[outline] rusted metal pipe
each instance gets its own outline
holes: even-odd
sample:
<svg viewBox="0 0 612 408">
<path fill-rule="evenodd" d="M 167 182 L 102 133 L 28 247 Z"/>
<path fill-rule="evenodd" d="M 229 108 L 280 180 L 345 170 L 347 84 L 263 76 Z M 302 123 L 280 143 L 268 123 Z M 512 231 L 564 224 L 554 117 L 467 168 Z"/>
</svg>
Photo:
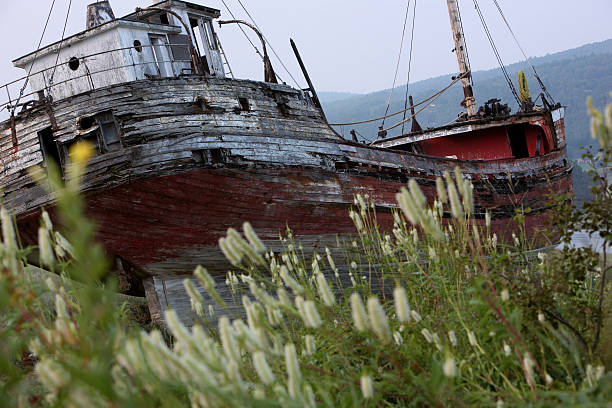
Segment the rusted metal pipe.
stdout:
<svg viewBox="0 0 612 408">
<path fill-rule="evenodd" d="M 245 21 L 241 20 L 224 20 L 218 22 L 219 26 L 226 24 L 239 24 L 244 25 L 252 29 L 256 33 L 260 40 L 262 45 L 263 51 L 264 73 L 264 78 L 265 82 L 274 83 L 278 83 L 278 81 L 267 52 L 266 43 L 264 38 L 260 31 L 256 27 Z"/>
</svg>

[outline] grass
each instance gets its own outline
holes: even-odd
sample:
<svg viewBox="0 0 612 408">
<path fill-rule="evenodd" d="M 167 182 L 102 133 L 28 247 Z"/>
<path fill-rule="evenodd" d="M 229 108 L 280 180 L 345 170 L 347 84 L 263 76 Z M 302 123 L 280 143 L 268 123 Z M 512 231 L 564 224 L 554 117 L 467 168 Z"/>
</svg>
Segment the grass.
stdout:
<svg viewBox="0 0 612 408">
<path fill-rule="evenodd" d="M 167 331 L 131 326 L 113 280 L 100 283 L 108 264 L 99 246 L 93 244 L 94 225 L 83 216 L 83 201 L 79 194 L 79 181 L 88 157 L 86 146 L 78 146 L 66 185 L 52 171 L 49 176 L 66 229 L 59 235 L 43 212 L 38 247 L 42 262 L 62 278 L 45 278 L 46 294 L 41 295 L 41 279 L 30 280 L 25 261 L 28 250 L 20 250 L 11 218 L 2 210 L 0 309 L 5 323 L 0 329 L 0 405 L 172 407 L 261 406 L 564 406 L 611 407 L 612 375 L 609 358 L 610 331 L 609 290 L 605 285 L 606 260 L 591 250 L 567 248 L 531 259 L 517 255 L 527 248 L 525 236 L 510 245 L 500 243 L 486 225 L 478 229 L 470 223 L 473 211 L 472 186 L 457 173 L 438 180 L 438 201 L 428 204 L 414 181 L 397 195 L 399 207 L 392 232 L 380 231 L 370 198 L 358 195 L 349 214 L 356 226 L 355 239 L 345 246 L 346 273 L 341 273 L 331 252 L 325 251 L 306 258 L 289 232 L 284 238 L 285 252 L 270 253 L 247 222 L 241 232 L 230 229 L 219 244 L 234 268 L 227 278 L 234 296 L 242 301 L 241 315 L 218 316 L 218 326 L 210 330 L 199 324 L 188 330 L 172 310 L 166 312 Z M 562 233 L 589 214 L 590 227 L 610 241 L 605 213 L 585 205 L 581 209 L 564 207 L 559 212 Z M 194 272 L 200 284 L 223 307 L 211 276 L 201 267 Z M 206 308 L 198 291 L 186 282 L 193 310 L 206 320 Z M 610 204 L 608 184 L 595 195 L 600 207 Z M 606 144 L 611 131 L 594 133 Z M 442 218 L 444 210 L 453 214 L 450 220 Z M 612 126 L 612 107 L 605 125 Z"/>
</svg>

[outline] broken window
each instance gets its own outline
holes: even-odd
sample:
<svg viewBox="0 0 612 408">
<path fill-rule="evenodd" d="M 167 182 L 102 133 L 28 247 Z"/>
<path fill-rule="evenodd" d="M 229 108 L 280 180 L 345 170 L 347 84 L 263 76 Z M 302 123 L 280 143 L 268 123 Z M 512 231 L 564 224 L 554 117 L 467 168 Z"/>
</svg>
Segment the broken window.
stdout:
<svg viewBox="0 0 612 408">
<path fill-rule="evenodd" d="M 77 131 L 78 139 L 75 141 L 86 140 L 94 145 L 99 154 L 119 150 L 121 147 L 121 141 L 119 129 L 111 111 L 107 111 L 90 116 L 80 117 L 77 121 Z"/>
<path fill-rule="evenodd" d="M 249 111 L 250 109 L 250 105 L 248 99 L 243 97 L 241 97 L 237 99 L 239 99 L 239 103 L 242 111 Z"/>
<path fill-rule="evenodd" d="M 58 146 L 54 138 L 51 126 L 44 129 L 38 132 L 39 141 L 41 150 L 43 157 L 43 164 L 46 168 L 48 160 L 55 162 L 59 166 L 61 166 L 60 154 L 59 151 Z"/>
<path fill-rule="evenodd" d="M 167 45 L 167 39 L 163 36 L 149 35 L 149 37 L 152 47 L 157 69 L 157 74 L 162 77 L 166 77 L 170 76 L 170 69 L 168 68 L 171 61 L 171 59 Z"/>
</svg>

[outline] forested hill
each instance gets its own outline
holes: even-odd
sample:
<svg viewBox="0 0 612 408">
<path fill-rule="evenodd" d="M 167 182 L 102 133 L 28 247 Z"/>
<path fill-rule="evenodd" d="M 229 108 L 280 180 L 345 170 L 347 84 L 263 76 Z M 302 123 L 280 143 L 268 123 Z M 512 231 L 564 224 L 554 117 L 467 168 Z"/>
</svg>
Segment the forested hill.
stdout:
<svg viewBox="0 0 612 408">
<path fill-rule="evenodd" d="M 578 158 L 581 154 L 579 147 L 590 144 L 589 118 L 586 109 L 586 97 L 592 96 L 597 107 L 604 107 L 609 100 L 609 94 L 612 89 L 612 40 L 589 44 L 578 48 L 531 59 L 553 98 L 566 106 L 566 127 L 568 138 L 569 153 L 572 158 Z M 363 95 L 328 92 L 321 92 L 320 96 L 330 123 L 355 121 L 383 116 L 390 90 L 386 90 Z M 492 98 L 499 98 L 516 112 L 517 106 L 500 69 L 474 72 L 475 92 L 478 106 Z M 463 97 L 461 87 L 457 84 L 446 92 L 427 109 L 417 116 L 422 127 L 432 127 L 445 124 L 453 120 L 461 110 L 459 103 Z M 410 93 L 417 102 L 437 92 L 450 83 L 453 74 L 420 81 L 410 85 Z M 509 73 L 516 86 L 517 72 L 522 69 L 527 75 L 531 93 L 534 100 L 541 91 L 528 66 L 524 63 L 516 63 L 507 67 Z M 365 125 L 346 127 L 344 131 L 348 138 L 348 131 L 353 127 L 366 138 L 373 139 L 381 122 L 376 122 Z M 395 88 L 389 112 L 400 111 L 404 106 L 405 86 Z M 387 119 L 385 126 L 396 123 L 400 117 Z"/>
</svg>

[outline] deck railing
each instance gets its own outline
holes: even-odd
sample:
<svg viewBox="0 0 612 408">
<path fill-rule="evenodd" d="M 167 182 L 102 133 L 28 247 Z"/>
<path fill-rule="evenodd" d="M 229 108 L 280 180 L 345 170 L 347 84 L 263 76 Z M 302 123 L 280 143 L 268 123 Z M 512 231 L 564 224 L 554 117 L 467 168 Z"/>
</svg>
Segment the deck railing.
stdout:
<svg viewBox="0 0 612 408">
<path fill-rule="evenodd" d="M 37 92 L 44 91 L 46 97 L 53 88 L 63 85 L 67 83 L 88 77 L 90 90 L 97 89 L 93 77 L 98 74 L 119 70 L 132 67 L 134 70 L 134 75 L 138 80 L 139 74 L 135 67 L 141 66 L 174 63 L 191 63 L 191 59 L 173 59 L 160 61 L 156 60 L 152 61 L 148 61 L 136 62 L 132 50 L 135 50 L 135 46 L 131 46 L 102 51 L 78 57 L 79 63 L 82 63 L 85 68 L 85 73 L 80 75 L 71 77 L 56 83 L 46 83 L 44 89 L 24 93 L 27 87 L 29 79 L 36 75 L 44 75 L 49 72 L 69 63 L 65 62 L 56 64 L 4 84 L 0 85 L 1 92 L 0 93 L 0 121 L 4 121 L 12 115 L 18 115 L 20 106 L 22 108 L 33 102 L 30 98 L 34 96 L 38 97 L 34 101 L 39 101 Z M 129 51 L 131 63 L 123 64 L 90 71 L 87 65 L 87 61 L 95 57 L 112 53 L 119 52 L 123 53 L 125 51 Z M 181 43 L 179 44 L 163 44 L 167 47 L 179 47 L 184 48 L 188 53 L 188 45 Z M 150 48 L 154 46 L 143 44 L 137 47 Z M 174 73 L 174 76 L 184 74 L 184 69 L 179 73 Z M 191 68 L 187 69 L 191 72 Z"/>
</svg>

